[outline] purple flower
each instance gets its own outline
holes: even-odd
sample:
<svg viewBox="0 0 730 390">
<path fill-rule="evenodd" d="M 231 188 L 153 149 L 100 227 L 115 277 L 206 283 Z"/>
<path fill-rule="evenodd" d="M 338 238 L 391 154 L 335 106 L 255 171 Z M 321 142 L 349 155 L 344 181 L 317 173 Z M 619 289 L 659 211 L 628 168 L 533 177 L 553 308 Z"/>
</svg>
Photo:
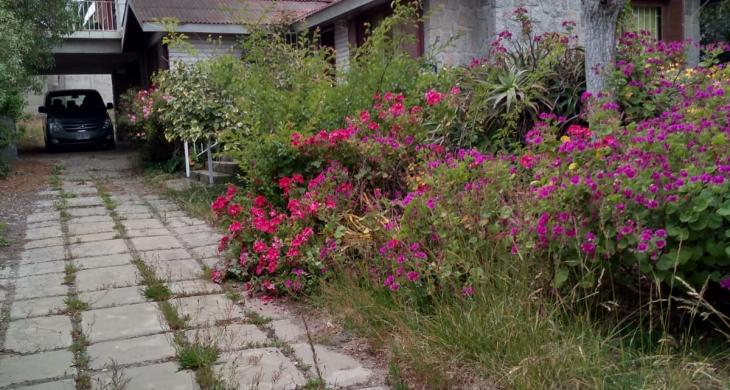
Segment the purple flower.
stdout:
<svg viewBox="0 0 730 390">
<path fill-rule="evenodd" d="M 726 278 L 720 281 L 719 283 L 721 287 L 722 288 L 730 291 L 730 277 L 726 277 Z"/>
<path fill-rule="evenodd" d="M 637 251 L 642 253 L 647 251 L 648 247 L 647 243 L 645 242 L 640 242 L 637 247 Z"/>
<path fill-rule="evenodd" d="M 654 233 L 655 236 L 661 238 L 665 238 L 667 235 L 666 231 L 663 229 L 657 229 Z"/>
<path fill-rule="evenodd" d="M 411 271 L 407 273 L 407 277 L 411 282 L 415 282 L 419 278 L 420 274 L 418 272 L 414 271 Z"/>
</svg>

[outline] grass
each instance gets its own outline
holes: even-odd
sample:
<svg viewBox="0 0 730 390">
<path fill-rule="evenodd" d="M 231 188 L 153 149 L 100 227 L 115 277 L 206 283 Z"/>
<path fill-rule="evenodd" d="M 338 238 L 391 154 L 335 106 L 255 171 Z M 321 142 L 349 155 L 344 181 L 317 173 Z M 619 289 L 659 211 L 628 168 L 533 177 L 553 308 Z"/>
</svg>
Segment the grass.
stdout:
<svg viewBox="0 0 730 390">
<path fill-rule="evenodd" d="M 0 222 L 0 247 L 5 247 L 10 245 L 10 242 L 6 239 L 5 234 L 7 230 L 7 226 L 5 222 Z"/>
<path fill-rule="evenodd" d="M 390 294 L 360 271 L 341 271 L 339 279 L 325 284 L 315 301 L 341 317 L 347 327 L 367 338 L 378 348 L 389 350 L 391 354 L 390 382 L 393 388 L 404 388 L 405 383 L 412 382 L 431 388 L 457 388 L 477 380 L 477 387 L 541 389 L 546 388 L 726 388 L 730 383 L 730 357 L 725 346 L 708 351 L 696 345 L 695 340 L 677 340 L 676 344 L 657 342 L 652 344 L 639 342 L 647 337 L 646 333 L 604 318 L 599 319 L 574 311 L 570 312 L 558 303 L 541 297 L 532 285 L 531 273 L 519 265 L 503 262 L 498 268 L 491 266 L 491 277 L 476 289 L 477 293 L 470 300 L 449 296 L 435 297 L 429 305 L 423 307 L 402 296 Z"/>
<path fill-rule="evenodd" d="M 169 301 L 164 301 L 159 303 L 159 306 L 163 316 L 169 327 L 173 330 L 181 330 L 186 328 L 187 322 L 185 318 L 180 316 L 178 312 L 176 307 Z"/>
<path fill-rule="evenodd" d="M 210 211 L 210 205 L 220 194 L 225 192 L 227 185 L 223 184 L 215 184 L 211 186 L 203 185 L 199 183 L 191 182 L 189 187 L 183 190 L 175 190 L 169 189 L 164 186 L 165 181 L 179 177 L 162 173 L 158 170 L 148 170 L 144 181 L 153 188 L 164 188 L 163 195 L 179 204 L 187 213 L 195 217 L 209 221 L 211 221 L 213 216 Z"/>
<path fill-rule="evenodd" d="M 66 264 L 65 268 L 64 269 L 64 277 L 63 284 L 66 285 L 70 285 L 74 284 L 76 272 L 78 271 L 78 268 L 71 264 Z"/>
<path fill-rule="evenodd" d="M 75 314 L 89 309 L 89 303 L 79 299 L 77 294 L 73 293 L 69 293 L 67 297 L 64 299 L 65 309 L 65 313 L 70 314 Z"/>
<path fill-rule="evenodd" d="M 247 322 L 253 325 L 260 326 L 266 325 L 272 321 L 272 319 L 268 317 L 260 315 L 261 314 L 251 311 L 247 313 Z"/>
<path fill-rule="evenodd" d="M 184 340 L 176 340 L 176 355 L 178 364 L 181 369 L 191 369 L 196 370 L 205 367 L 212 366 L 218 358 L 220 353 L 219 349 L 211 343 L 190 343 Z"/>
</svg>

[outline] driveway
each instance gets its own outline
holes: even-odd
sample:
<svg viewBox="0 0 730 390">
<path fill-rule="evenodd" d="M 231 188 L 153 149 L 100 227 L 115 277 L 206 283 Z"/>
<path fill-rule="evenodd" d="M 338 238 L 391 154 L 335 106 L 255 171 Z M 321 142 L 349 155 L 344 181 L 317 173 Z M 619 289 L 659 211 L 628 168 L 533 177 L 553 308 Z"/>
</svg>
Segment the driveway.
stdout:
<svg viewBox="0 0 730 390">
<path fill-rule="evenodd" d="M 360 389 L 384 385 L 384 374 L 374 366 L 337 346 L 314 344 L 323 337 L 306 332 L 305 317 L 294 314 L 284 306 L 241 295 L 206 279 L 206 271 L 221 260 L 216 246 L 221 235 L 203 221 L 189 216 L 175 204 L 146 187 L 134 173 L 134 154 L 123 149 L 115 151 L 78 151 L 59 154 L 24 155 L 15 176 L 0 184 L 4 194 L 0 200 L 0 218 L 9 222 L 9 247 L 0 248 L 0 296 L 4 321 L 0 330 L 0 388 L 39 389 L 107 388 L 116 389 L 191 389 L 208 386 L 194 370 L 189 360 L 195 351 L 191 346 L 218 351 L 216 362 L 197 369 L 211 372 L 216 382 L 234 388 L 294 389 L 320 379 L 333 387 Z"/>
</svg>

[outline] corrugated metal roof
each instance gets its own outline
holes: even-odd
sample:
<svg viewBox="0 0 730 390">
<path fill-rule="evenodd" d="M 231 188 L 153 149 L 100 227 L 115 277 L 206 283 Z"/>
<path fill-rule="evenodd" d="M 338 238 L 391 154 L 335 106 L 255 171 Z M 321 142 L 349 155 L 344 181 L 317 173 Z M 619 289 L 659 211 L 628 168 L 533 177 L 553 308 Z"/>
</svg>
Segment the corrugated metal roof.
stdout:
<svg viewBox="0 0 730 390">
<path fill-rule="evenodd" d="M 233 25 L 258 22 L 265 23 L 278 22 L 292 19 L 299 19 L 338 0 L 281 0 L 277 1 L 267 0 L 130 0 L 131 6 L 140 23 L 152 22 L 165 18 L 176 18 L 180 23 L 201 24 L 229 24 Z"/>
</svg>

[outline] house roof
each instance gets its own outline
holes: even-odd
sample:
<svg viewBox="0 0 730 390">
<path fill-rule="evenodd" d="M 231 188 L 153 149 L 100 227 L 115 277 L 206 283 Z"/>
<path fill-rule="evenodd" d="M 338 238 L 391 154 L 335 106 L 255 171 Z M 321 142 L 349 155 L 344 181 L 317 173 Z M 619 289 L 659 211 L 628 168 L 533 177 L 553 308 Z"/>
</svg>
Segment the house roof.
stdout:
<svg viewBox="0 0 730 390">
<path fill-rule="evenodd" d="M 131 9 L 141 25 L 158 21 L 163 18 L 175 18 L 182 24 L 229 25 L 239 25 L 249 23 L 268 23 L 299 19 L 338 0 L 192 0 L 130 0 Z"/>
</svg>

